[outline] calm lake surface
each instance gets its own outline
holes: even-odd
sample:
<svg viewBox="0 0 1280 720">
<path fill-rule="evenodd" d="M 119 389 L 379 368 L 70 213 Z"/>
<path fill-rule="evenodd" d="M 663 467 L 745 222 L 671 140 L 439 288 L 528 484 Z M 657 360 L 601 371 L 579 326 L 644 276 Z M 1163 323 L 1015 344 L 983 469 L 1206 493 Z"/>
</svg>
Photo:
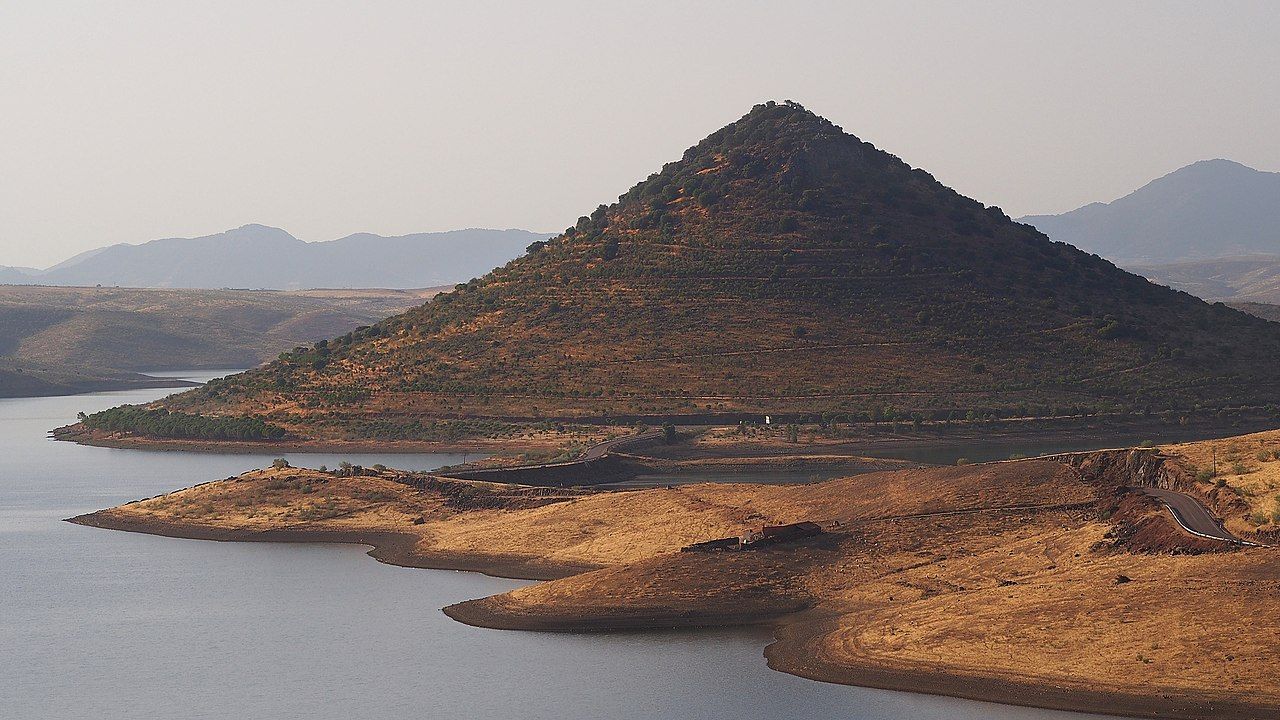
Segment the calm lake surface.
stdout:
<svg viewBox="0 0 1280 720">
<path fill-rule="evenodd" d="M 171 390 L 144 390 L 68 397 L 0 400 L 0 718 L 34 719 L 313 718 L 323 720 L 423 718 L 520 718 L 823 719 L 1055 720 L 1096 717 L 818 683 L 771 671 L 760 654 L 770 635 L 759 630 L 601 635 L 562 635 L 482 630 L 454 623 L 438 611 L 446 604 L 516 588 L 524 583 L 459 572 L 406 569 L 376 563 L 355 546 L 208 542 L 172 539 L 69 525 L 60 519 L 265 465 L 272 456 L 154 452 L 84 447 L 46 439 L 48 429 L 73 421 L 76 413 L 158 398 Z M 288 454 L 294 465 L 388 462 L 398 467 L 428 469 L 462 460 L 448 454 L 380 455 Z"/>
</svg>

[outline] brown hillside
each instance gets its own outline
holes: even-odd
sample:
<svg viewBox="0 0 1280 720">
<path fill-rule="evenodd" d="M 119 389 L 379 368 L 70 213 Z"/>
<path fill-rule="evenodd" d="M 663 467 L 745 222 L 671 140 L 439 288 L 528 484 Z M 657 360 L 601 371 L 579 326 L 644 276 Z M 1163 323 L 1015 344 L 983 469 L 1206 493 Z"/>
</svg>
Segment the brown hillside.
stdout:
<svg viewBox="0 0 1280 720">
<path fill-rule="evenodd" d="M 971 410 L 986 414 L 1063 414 L 1080 410 L 1157 411 L 1272 403 L 1280 394 L 1269 365 L 1280 349 L 1280 327 L 1157 285 L 1044 235 L 968 198 L 795 104 L 768 103 L 708 137 L 648 179 L 525 256 L 418 308 L 253 371 L 165 401 L 168 407 L 189 412 L 263 415 L 301 436 L 413 437 L 426 417 L 557 418 L 823 413 L 864 416 L 890 408 L 928 418 L 964 417 Z"/>
</svg>

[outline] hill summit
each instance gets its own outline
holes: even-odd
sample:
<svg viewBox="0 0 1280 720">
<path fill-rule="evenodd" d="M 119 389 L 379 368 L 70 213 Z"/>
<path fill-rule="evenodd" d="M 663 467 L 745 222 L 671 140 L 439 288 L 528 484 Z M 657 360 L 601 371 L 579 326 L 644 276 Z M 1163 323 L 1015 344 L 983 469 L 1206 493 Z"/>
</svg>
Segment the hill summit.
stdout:
<svg viewBox="0 0 1280 720">
<path fill-rule="evenodd" d="M 186 412 L 263 415 L 302 437 L 419 437 L 457 419 L 732 418 L 747 414 L 833 413 L 864 417 L 886 412 L 936 418 L 963 417 L 969 412 L 1063 414 L 1084 410 L 1160 410 L 1274 402 L 1278 395 L 1270 365 L 1280 348 L 1280 326 L 1159 286 L 1011 220 L 1001 210 L 965 197 L 795 103 L 770 102 L 717 131 L 607 206 L 602 205 L 554 238 L 533 244 L 526 255 L 429 303 L 352 334 L 292 352 L 263 367 L 167 400 L 166 407 Z"/>
</svg>

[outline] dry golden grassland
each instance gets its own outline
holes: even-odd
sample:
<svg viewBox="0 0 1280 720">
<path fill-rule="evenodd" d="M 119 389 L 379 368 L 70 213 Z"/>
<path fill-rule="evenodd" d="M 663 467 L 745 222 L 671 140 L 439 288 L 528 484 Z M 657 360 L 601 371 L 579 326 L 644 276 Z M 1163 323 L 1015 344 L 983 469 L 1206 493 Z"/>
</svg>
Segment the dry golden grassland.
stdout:
<svg viewBox="0 0 1280 720">
<path fill-rule="evenodd" d="M 1215 440 L 1203 441 L 1164 446 L 1162 450 L 1183 460 L 1201 483 L 1225 486 L 1248 505 L 1248 513 L 1238 518 L 1228 518 L 1228 527 L 1249 531 L 1280 531 L 1280 429 Z M 1215 457 L 1217 471 L 1214 475 Z"/>
<path fill-rule="evenodd" d="M 796 486 L 709 483 L 638 491 L 593 493 L 537 508 L 461 510 L 448 505 L 439 493 L 420 491 L 391 479 L 393 471 L 381 477 L 342 477 L 302 468 L 267 469 L 121 506 L 105 512 L 141 519 L 190 521 L 214 527 L 264 529 L 308 523 L 330 528 L 354 527 L 420 534 L 420 550 L 520 555 L 549 560 L 603 565 L 628 562 L 678 550 L 692 542 L 731 535 L 762 524 L 778 524 L 808 519 L 841 520 L 1011 505 L 1051 505 L 1092 500 L 1094 491 L 1077 483 L 1055 482 L 1072 476 L 1072 468 L 1047 462 L 1036 473 L 1009 475 L 1000 465 L 875 473 L 822 483 Z M 504 486 L 474 483 L 482 489 Z M 428 522 L 414 525 L 416 517 Z"/>
</svg>

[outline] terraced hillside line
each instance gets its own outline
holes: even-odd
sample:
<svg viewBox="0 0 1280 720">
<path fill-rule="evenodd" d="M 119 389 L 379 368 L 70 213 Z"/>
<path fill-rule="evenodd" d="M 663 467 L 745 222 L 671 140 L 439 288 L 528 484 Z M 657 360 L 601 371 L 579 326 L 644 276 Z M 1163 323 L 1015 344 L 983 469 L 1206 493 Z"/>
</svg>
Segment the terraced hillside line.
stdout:
<svg viewBox="0 0 1280 720">
<path fill-rule="evenodd" d="M 839 349 L 916 346 L 926 344 L 923 339 L 913 341 L 893 341 L 792 346 L 718 352 L 671 355 L 647 358 L 634 358 L 606 361 L 605 365 L 612 365 L 685 360 L 781 353 Z M 1066 325 L 1011 334 L 1005 337 L 1010 338 L 1029 335 L 1056 333 L 1080 327 L 1081 323 L 1072 323 Z M 1129 368 L 1118 372 L 1130 372 L 1139 368 Z"/>
<path fill-rule="evenodd" d="M 1103 372 L 1080 379 L 1083 380 L 1096 380 L 1135 372 L 1154 367 L 1161 364 L 1170 362 L 1170 359 L 1161 359 L 1124 368 L 1113 370 Z"/>
<path fill-rule="evenodd" d="M 888 341 L 884 342 L 854 343 L 798 346 L 744 350 L 676 355 L 647 358 L 633 358 L 609 361 L 605 364 L 615 365 L 711 358 L 812 351 L 837 349 L 883 347 L 894 347 L 918 345 L 919 341 Z"/>
</svg>

